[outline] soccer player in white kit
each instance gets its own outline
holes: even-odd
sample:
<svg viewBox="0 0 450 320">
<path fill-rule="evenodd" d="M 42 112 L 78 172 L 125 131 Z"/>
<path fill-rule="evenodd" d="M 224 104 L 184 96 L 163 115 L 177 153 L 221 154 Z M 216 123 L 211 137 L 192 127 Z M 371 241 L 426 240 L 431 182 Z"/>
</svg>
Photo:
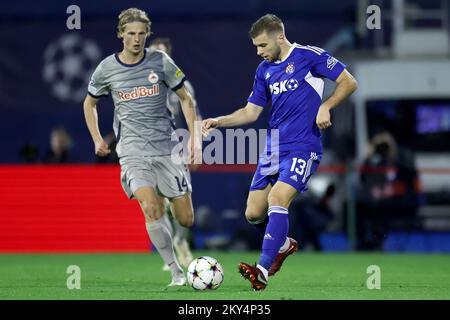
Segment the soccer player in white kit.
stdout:
<svg viewBox="0 0 450 320">
<path fill-rule="evenodd" d="M 100 97 L 111 94 L 115 106 L 113 127 L 118 141 L 116 150 L 120 160 L 122 185 L 128 197 L 137 199 L 143 212 L 149 237 L 164 261 L 171 268 L 172 280 L 169 286 L 185 286 L 186 279 L 174 252 L 172 238 L 161 218 L 164 213 L 164 205 L 163 196 L 171 200 L 174 218 L 183 226 L 188 227 L 192 226 L 194 220 L 191 196 L 192 187 L 186 176 L 188 170 L 182 161 L 183 155 L 172 154 L 179 142 L 174 132 L 174 128 L 167 110 L 167 96 L 169 89 L 175 92 L 179 97 L 190 133 L 189 150 L 189 160 L 193 161 L 194 154 L 201 154 L 201 135 L 194 135 L 194 122 L 196 118 L 193 99 L 184 86 L 185 75 L 168 55 L 162 52 L 145 48 L 145 43 L 150 34 L 151 23 L 146 13 L 140 9 L 130 8 L 120 14 L 117 34 L 123 43 L 123 50 L 107 57 L 98 65 L 91 78 L 84 104 L 85 120 L 95 145 L 95 153 L 100 156 L 108 155 L 110 151 L 100 132 L 96 105 Z"/>
</svg>

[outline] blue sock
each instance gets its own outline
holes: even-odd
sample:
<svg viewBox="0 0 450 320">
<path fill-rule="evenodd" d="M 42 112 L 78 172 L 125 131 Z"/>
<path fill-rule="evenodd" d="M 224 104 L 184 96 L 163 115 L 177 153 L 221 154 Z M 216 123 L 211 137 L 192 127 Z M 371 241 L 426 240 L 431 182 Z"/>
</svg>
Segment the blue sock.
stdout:
<svg viewBox="0 0 450 320">
<path fill-rule="evenodd" d="M 278 206 L 271 206 L 268 211 L 269 215 L 269 219 L 265 233 L 262 248 L 262 253 L 260 257 L 259 264 L 267 270 L 269 269 L 276 257 L 280 248 L 284 243 L 288 234 L 289 228 L 288 209 Z"/>
<path fill-rule="evenodd" d="M 265 234 L 265 231 L 269 221 L 269 218 L 267 217 L 265 217 L 264 220 L 263 220 L 256 222 L 250 222 L 257 230 L 261 236 Z"/>
</svg>

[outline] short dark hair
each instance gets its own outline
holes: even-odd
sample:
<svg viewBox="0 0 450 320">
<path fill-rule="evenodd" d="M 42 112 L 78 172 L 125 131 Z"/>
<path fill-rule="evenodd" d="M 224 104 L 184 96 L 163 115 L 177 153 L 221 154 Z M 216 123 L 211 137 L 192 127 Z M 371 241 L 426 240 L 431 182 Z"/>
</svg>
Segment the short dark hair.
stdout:
<svg viewBox="0 0 450 320">
<path fill-rule="evenodd" d="M 258 36 L 264 32 L 270 33 L 277 32 L 284 32 L 284 26 L 282 21 L 280 18 L 273 14 L 266 14 L 253 23 L 249 32 L 249 35 L 252 39 Z"/>
<path fill-rule="evenodd" d="M 158 37 L 160 38 L 156 38 L 150 43 L 149 47 L 155 45 L 155 46 L 160 44 L 164 45 L 167 49 L 167 52 L 166 52 L 170 57 L 172 53 L 172 44 L 170 39 L 168 38 Z"/>
</svg>

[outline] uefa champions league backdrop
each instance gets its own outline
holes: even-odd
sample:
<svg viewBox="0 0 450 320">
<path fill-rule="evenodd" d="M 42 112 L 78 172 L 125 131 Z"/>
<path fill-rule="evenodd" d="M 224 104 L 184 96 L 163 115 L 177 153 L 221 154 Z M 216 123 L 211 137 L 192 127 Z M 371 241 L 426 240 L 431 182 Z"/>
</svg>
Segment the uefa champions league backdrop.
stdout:
<svg viewBox="0 0 450 320">
<path fill-rule="evenodd" d="M 254 18 L 266 12 L 269 1 L 238 1 L 234 2 L 216 1 L 123 1 L 119 2 L 99 1 L 56 2 L 48 0 L 39 2 L 19 1 L 0 5 L 1 24 L 0 35 L 1 46 L 0 75 L 0 108 L 3 122 L 0 131 L 2 147 L 0 162 L 9 163 L 24 162 L 18 152 L 25 143 L 37 146 L 42 156 L 48 147 L 49 134 L 52 128 L 59 125 L 64 126 L 73 137 L 73 161 L 90 163 L 94 160 L 90 138 L 84 122 L 82 102 L 86 94 L 87 83 L 96 65 L 106 56 L 121 50 L 121 41 L 116 37 L 117 15 L 125 8 L 136 6 L 148 11 L 152 24 L 153 37 L 170 37 L 173 43 L 173 57 L 196 88 L 196 97 L 204 117 L 230 112 L 243 105 L 251 91 L 254 73 L 260 60 L 247 34 L 248 29 Z M 319 46 L 324 45 L 333 31 L 343 28 L 349 23 L 352 1 L 346 1 L 331 8 L 324 8 L 317 17 L 307 16 L 304 12 L 317 12 L 311 5 L 290 1 L 281 12 L 285 21 L 290 38 Z M 111 128 L 113 108 L 111 98 L 102 99 L 99 107 L 101 128 L 107 133 Z M 74 4 L 79 7 L 81 16 L 79 28 L 69 29 L 67 24 L 73 22 L 69 17 L 75 12 L 67 9 Z M 258 124 L 264 126 L 268 115 L 264 113 Z M 310 28 L 309 19 L 315 19 L 314 30 Z"/>
</svg>

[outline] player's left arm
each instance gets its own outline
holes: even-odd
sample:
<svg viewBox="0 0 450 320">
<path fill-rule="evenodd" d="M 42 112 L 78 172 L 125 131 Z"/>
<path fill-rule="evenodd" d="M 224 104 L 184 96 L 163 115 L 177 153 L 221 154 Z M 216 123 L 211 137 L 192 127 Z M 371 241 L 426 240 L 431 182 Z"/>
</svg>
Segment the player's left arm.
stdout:
<svg viewBox="0 0 450 320">
<path fill-rule="evenodd" d="M 188 81 L 190 80 L 186 80 L 184 83 L 184 85 L 186 89 L 190 94 L 194 103 L 194 107 L 196 115 L 196 121 L 201 121 L 203 120 L 202 117 L 198 104 L 196 100 L 195 91 L 193 85 Z"/>
<path fill-rule="evenodd" d="M 334 91 L 330 97 L 325 101 L 321 105 L 319 109 L 317 114 L 316 121 L 317 126 L 321 129 L 325 129 L 331 126 L 331 119 L 330 110 L 337 106 L 349 96 L 357 89 L 358 85 L 356 80 L 345 68 L 341 73 L 336 80 L 336 87 Z"/>
<path fill-rule="evenodd" d="M 191 95 L 184 85 L 175 91 L 175 92 L 179 98 L 181 104 L 181 108 L 187 124 L 190 135 L 189 147 L 190 153 L 190 161 L 197 164 L 198 156 L 201 156 L 201 148 L 202 144 L 201 135 L 201 125 L 197 124 L 198 130 L 196 130 L 195 122 L 197 121 L 197 115 L 194 101 Z"/>
</svg>

